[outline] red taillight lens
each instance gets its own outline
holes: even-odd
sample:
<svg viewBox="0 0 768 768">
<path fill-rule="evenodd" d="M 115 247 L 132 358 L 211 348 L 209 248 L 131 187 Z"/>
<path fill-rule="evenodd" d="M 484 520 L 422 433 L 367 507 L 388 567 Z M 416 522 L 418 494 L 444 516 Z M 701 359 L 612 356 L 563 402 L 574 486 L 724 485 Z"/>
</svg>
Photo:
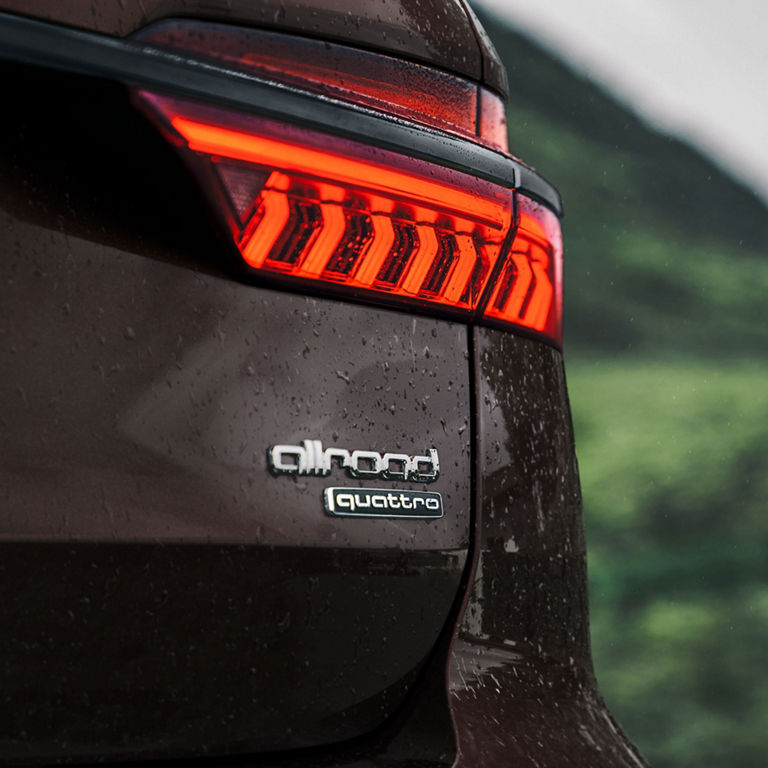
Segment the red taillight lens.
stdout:
<svg viewBox="0 0 768 768">
<path fill-rule="evenodd" d="M 410 300 L 470 312 L 476 309 L 513 223 L 511 191 L 489 182 L 390 152 L 259 119 L 145 94 L 143 98 L 159 110 L 188 148 L 213 166 L 232 205 L 229 218 L 233 237 L 246 263 L 254 269 L 292 279 L 319 281 L 368 293 L 384 300 Z"/>
<path fill-rule="evenodd" d="M 521 225 L 510 252 L 510 236 L 514 225 L 512 191 L 483 179 L 381 149 L 264 119 L 142 92 L 138 99 L 163 122 L 175 142 L 193 153 L 214 176 L 227 202 L 226 218 L 243 260 L 258 273 L 282 282 L 326 286 L 327 290 L 373 301 L 428 310 L 433 309 L 472 319 L 482 313 L 487 322 L 524 326 L 544 334 L 559 343 L 559 230 L 556 216 L 543 207 L 521 198 Z"/>
<path fill-rule="evenodd" d="M 560 224 L 556 215 L 547 208 L 523 196 L 518 196 L 518 228 L 505 265 L 497 279 L 483 313 L 487 318 L 532 329 L 558 341 L 562 340 L 562 246 Z"/>
</svg>

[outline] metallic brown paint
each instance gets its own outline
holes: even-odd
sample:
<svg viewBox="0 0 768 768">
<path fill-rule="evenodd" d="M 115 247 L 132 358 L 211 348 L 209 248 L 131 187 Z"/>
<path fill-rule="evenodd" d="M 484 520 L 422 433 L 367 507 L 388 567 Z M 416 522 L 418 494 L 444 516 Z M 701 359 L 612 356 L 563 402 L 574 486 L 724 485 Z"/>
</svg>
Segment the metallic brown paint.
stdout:
<svg viewBox="0 0 768 768">
<path fill-rule="evenodd" d="M 237 753 L 306 747 L 345 740 L 371 731 L 396 711 L 436 641 L 455 596 L 464 554 L 460 553 L 241 545 L 3 542 L 0 546 L 3 621 L 0 627 L 0 655 L 3 659 L 0 735 L 1 761 L 50 760 L 87 761 Z"/>
<path fill-rule="evenodd" d="M 2 260 L 3 279 L 11 280 L 0 309 L 4 328 L 15 349 L 0 349 L 0 367 L 14 373 L 0 381 L 0 401 L 19 406 L 5 412 L 1 453 L 4 479 L 16 490 L 0 511 L 0 526 L 17 540 L 193 541 L 297 546 L 366 547 L 413 549 L 466 549 L 470 466 L 466 425 L 469 406 L 465 327 L 416 316 L 266 290 L 200 274 L 169 264 L 67 235 L 66 221 L 57 232 L 24 224 L 0 212 L 3 246 L 10 253 L 14 239 L 25 244 L 23 254 Z M 420 485 L 335 477 L 272 477 L 267 468 L 266 447 L 312 437 L 364 449 L 419 451 L 435 446 L 449 471 L 428 488 L 443 495 L 447 517 L 429 525 L 378 520 L 355 524 L 323 515 L 322 493 L 325 486 L 345 484 L 417 490 Z M 35 482 L 25 482 L 34 468 Z"/>
<path fill-rule="evenodd" d="M 118 759 L 304 747 L 361 736 L 394 714 L 437 642 L 456 599 L 469 545 L 471 463 L 468 424 L 471 403 L 466 326 L 418 316 L 280 292 L 236 281 L 228 270 L 227 242 L 215 239 L 204 215 L 192 220 L 194 237 L 162 226 L 197 214 L 186 176 L 163 139 L 131 112 L 126 93 L 82 79 L 18 71 L 6 94 L 9 116 L 0 128 L 4 149 L 0 177 L 0 370 L 0 485 L 0 570 L 4 621 L 0 624 L 1 708 L 14 716 L 0 718 L 0 757 L 7 759 Z M 442 493 L 447 516 L 436 521 L 332 518 L 323 509 L 322 490 L 340 479 L 275 477 L 267 470 L 266 447 L 306 437 L 378 450 L 437 449 L 447 471 L 428 488 Z M 412 483 L 344 478 L 351 485 L 420 488 Z M 149 170 L 163 169 L 161 193 L 153 197 Z M 51 97 L 35 104 L 26 95 L 45 86 Z M 50 110 L 57 114 L 56 133 L 48 131 Z"/>
<path fill-rule="evenodd" d="M 578 476 L 562 358 L 560 352 L 503 331 L 479 328 L 474 330 L 477 359 L 478 471 L 479 502 L 475 520 L 476 549 L 472 583 L 454 638 L 449 664 L 450 705 L 458 743 L 457 768 L 481 765 L 622 767 L 635 768 L 646 765 L 612 718 L 598 692 L 590 657 L 586 579 L 586 556 Z"/>
</svg>

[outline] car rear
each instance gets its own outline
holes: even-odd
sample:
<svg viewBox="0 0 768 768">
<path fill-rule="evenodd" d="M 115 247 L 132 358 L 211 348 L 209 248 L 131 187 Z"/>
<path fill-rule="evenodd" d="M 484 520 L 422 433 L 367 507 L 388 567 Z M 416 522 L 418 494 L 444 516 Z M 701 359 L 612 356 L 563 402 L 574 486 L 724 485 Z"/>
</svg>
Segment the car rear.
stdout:
<svg viewBox="0 0 768 768">
<path fill-rule="evenodd" d="M 0 22 L 5 114 L 2 124 L 2 442 L 2 725 L 0 756 L 14 763 L 113 761 L 256 755 L 263 764 L 389 762 L 415 764 L 630 765 L 642 764 L 599 700 L 590 663 L 580 498 L 562 362 L 562 252 L 559 196 L 547 182 L 508 153 L 504 134 L 504 71 L 470 10 L 458 2 L 398 3 L 352 10 L 342 4 L 148 3 L 132 6 L 5 2 Z"/>
</svg>

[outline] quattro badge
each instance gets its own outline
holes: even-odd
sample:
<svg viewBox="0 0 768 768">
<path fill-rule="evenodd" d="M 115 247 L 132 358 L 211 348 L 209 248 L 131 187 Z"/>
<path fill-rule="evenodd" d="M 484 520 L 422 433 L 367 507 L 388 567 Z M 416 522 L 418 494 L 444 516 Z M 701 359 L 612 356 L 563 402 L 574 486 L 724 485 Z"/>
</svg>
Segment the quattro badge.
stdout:
<svg viewBox="0 0 768 768">
<path fill-rule="evenodd" d="M 441 495 L 435 492 L 406 491 L 402 490 L 391 491 L 380 489 L 329 487 L 324 490 L 325 509 L 328 513 L 335 516 L 386 517 L 427 518 L 435 519 L 443 517 L 443 509 Z"/>
</svg>

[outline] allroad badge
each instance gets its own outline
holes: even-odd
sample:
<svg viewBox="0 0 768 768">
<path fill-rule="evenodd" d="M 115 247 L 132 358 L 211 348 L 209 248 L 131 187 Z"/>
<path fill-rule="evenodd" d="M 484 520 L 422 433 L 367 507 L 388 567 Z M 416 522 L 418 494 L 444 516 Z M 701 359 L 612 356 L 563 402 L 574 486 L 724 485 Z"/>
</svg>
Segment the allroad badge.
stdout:
<svg viewBox="0 0 768 768">
<path fill-rule="evenodd" d="M 328 487 L 324 492 L 325 509 L 328 513 L 335 516 L 386 517 L 428 518 L 434 519 L 443 517 L 443 508 L 441 494 L 434 492 L 357 488 Z"/>
<path fill-rule="evenodd" d="M 376 478 L 427 483 L 436 481 L 439 476 L 439 461 L 437 449 L 429 448 L 425 455 L 410 455 L 391 452 L 380 452 L 373 450 L 348 450 L 344 448 L 332 447 L 324 449 L 320 440 L 308 439 L 302 441 L 300 445 L 273 445 L 268 450 L 268 461 L 270 470 L 276 474 L 288 474 L 328 476 L 335 465 L 346 469 L 353 478 Z"/>
</svg>

